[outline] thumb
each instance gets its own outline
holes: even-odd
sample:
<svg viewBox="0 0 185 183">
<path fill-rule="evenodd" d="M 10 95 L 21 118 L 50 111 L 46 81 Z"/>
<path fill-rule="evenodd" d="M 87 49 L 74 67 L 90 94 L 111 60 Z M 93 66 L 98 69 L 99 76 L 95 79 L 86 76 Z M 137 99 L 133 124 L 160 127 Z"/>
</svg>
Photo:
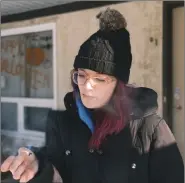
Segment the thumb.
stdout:
<svg viewBox="0 0 185 183">
<path fill-rule="evenodd" d="M 21 147 L 20 149 L 19 147 L 18 154 L 18 155 L 22 156 L 26 159 L 28 159 L 32 161 L 35 160 L 35 155 L 32 151 L 27 148 L 23 147 Z"/>
</svg>

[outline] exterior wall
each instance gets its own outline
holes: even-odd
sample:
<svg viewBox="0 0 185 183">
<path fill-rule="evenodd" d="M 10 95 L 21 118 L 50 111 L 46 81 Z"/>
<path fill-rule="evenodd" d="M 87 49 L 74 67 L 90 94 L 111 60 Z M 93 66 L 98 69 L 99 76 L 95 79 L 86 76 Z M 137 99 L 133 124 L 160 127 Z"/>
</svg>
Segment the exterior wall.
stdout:
<svg viewBox="0 0 185 183">
<path fill-rule="evenodd" d="M 162 1 L 141 1 L 137 2 L 131 2 L 118 4 L 109 6 L 110 7 L 115 8 L 123 13 L 128 23 L 127 27 L 131 36 L 131 41 L 133 58 L 133 62 L 131 72 L 130 83 L 135 83 L 140 86 L 144 86 L 152 88 L 157 92 L 159 96 L 158 100 L 159 104 L 159 112 L 162 116 Z M 22 27 L 27 26 L 51 22 L 56 22 L 57 30 L 57 77 L 57 85 L 58 89 L 57 93 L 58 101 L 58 108 L 64 109 L 63 98 L 66 92 L 71 90 L 70 83 L 70 70 L 71 70 L 75 55 L 77 54 L 79 47 L 88 37 L 98 29 L 98 21 L 96 17 L 100 10 L 105 8 L 97 8 L 52 16 L 37 18 L 30 20 L 4 24 L 0 27 L 4 29 Z"/>
</svg>

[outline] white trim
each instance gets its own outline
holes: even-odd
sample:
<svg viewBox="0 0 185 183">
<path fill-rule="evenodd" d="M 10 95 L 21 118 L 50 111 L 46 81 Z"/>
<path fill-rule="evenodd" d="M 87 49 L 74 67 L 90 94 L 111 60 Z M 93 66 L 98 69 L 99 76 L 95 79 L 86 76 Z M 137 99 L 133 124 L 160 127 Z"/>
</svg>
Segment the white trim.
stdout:
<svg viewBox="0 0 185 183">
<path fill-rule="evenodd" d="M 18 115 L 17 119 L 18 117 L 17 121 L 17 125 L 18 131 L 19 133 L 23 132 L 24 128 L 24 107 L 21 103 L 17 103 L 17 111 L 18 113 L 17 117 Z"/>
<path fill-rule="evenodd" d="M 53 90 L 54 102 L 54 106 L 53 106 L 56 110 L 57 106 L 57 97 L 58 99 L 57 94 L 58 89 L 57 85 L 58 87 L 57 82 L 57 72 L 58 74 L 57 70 L 58 72 L 57 68 L 57 64 L 56 53 L 57 55 L 56 48 L 56 44 L 57 46 L 56 41 L 56 25 L 57 24 L 53 25 L 52 33 L 53 41 Z"/>
<path fill-rule="evenodd" d="M 5 135 L 7 134 L 11 136 L 20 136 L 18 135 L 22 136 L 25 135 L 26 136 L 30 136 L 31 134 L 31 137 L 34 133 L 34 136 L 32 137 L 43 138 L 45 137 L 45 133 L 41 132 L 38 132 L 26 130 L 26 134 L 25 132 L 19 133 L 16 131 L 5 130 L 1 130 L 2 134 L 6 134 Z"/>
<path fill-rule="evenodd" d="M 22 134 L 29 135 L 27 136 L 32 136 L 36 137 L 43 138 L 45 137 L 45 133 L 43 132 L 34 131 L 30 130 L 23 130 Z"/>
<path fill-rule="evenodd" d="M 15 136 L 20 137 L 25 136 L 26 137 L 33 136 L 30 138 L 34 138 L 37 139 L 38 138 L 43 139 L 45 137 L 45 133 L 41 132 L 35 132 L 31 131 L 27 130 L 29 131 L 26 130 L 26 134 L 25 132 L 21 133 L 19 133 L 16 131 L 5 130 L 1 130 L 2 135 L 6 135 L 14 137 Z"/>
<path fill-rule="evenodd" d="M 12 97 L 1 97 L 1 102 L 12 103 L 19 103 L 25 106 L 36 107 L 52 107 L 53 109 L 54 105 L 54 99 L 43 99 L 37 98 L 39 99 L 33 98 L 20 98 L 14 97 L 16 98 Z"/>
<path fill-rule="evenodd" d="M 45 23 L 47 24 L 42 24 L 30 26 L 15 28 L 5 29 L 1 30 L 1 34 L 2 38 L 4 36 L 16 35 L 29 33 L 38 32 L 50 30 L 54 31 L 52 30 L 56 28 L 55 27 L 56 23 Z"/>
<path fill-rule="evenodd" d="M 38 146 L 44 145 L 45 141 L 45 134 L 41 132 L 34 132 L 30 131 L 32 132 L 27 131 L 29 132 L 26 131 L 22 133 L 21 133 L 14 131 L 5 130 L 1 130 L 1 134 L 7 136 L 12 137 L 18 139 L 16 138 L 20 138 L 21 140 L 23 139 L 32 141 L 31 142 L 30 146 L 31 145 L 36 146 L 40 147 Z"/>
</svg>

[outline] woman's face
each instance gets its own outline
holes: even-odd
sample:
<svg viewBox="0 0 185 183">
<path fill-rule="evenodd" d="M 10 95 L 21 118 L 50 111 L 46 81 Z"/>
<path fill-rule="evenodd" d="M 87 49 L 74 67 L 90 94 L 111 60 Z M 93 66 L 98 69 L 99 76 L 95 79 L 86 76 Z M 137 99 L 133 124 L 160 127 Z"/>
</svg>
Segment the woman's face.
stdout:
<svg viewBox="0 0 185 183">
<path fill-rule="evenodd" d="M 104 74 L 100 74 L 94 71 L 86 69 L 78 69 L 77 79 L 78 85 L 80 92 L 81 99 L 84 106 L 91 109 L 95 109 L 100 108 L 107 104 L 112 96 L 117 83 L 117 81 L 115 77 L 109 76 Z"/>
</svg>

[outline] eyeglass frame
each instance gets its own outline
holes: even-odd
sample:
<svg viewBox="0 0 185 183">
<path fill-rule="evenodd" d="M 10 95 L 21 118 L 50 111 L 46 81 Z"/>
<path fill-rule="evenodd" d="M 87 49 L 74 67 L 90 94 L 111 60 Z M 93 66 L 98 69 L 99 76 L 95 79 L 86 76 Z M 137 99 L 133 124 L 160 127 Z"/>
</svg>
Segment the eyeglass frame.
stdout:
<svg viewBox="0 0 185 183">
<path fill-rule="evenodd" d="M 114 78 L 110 76 L 106 76 L 105 78 L 101 78 L 97 76 L 92 77 L 84 71 L 82 71 L 86 77 L 86 78 L 83 84 L 79 84 L 79 83 L 75 81 L 74 76 L 74 75 L 76 72 L 78 76 L 79 71 L 73 71 L 72 75 L 72 79 L 75 84 L 78 85 L 85 85 L 85 84 L 89 79 L 98 78 L 106 80 L 105 81 L 105 83 L 98 83 L 101 84 L 108 84 L 115 80 Z"/>
</svg>

